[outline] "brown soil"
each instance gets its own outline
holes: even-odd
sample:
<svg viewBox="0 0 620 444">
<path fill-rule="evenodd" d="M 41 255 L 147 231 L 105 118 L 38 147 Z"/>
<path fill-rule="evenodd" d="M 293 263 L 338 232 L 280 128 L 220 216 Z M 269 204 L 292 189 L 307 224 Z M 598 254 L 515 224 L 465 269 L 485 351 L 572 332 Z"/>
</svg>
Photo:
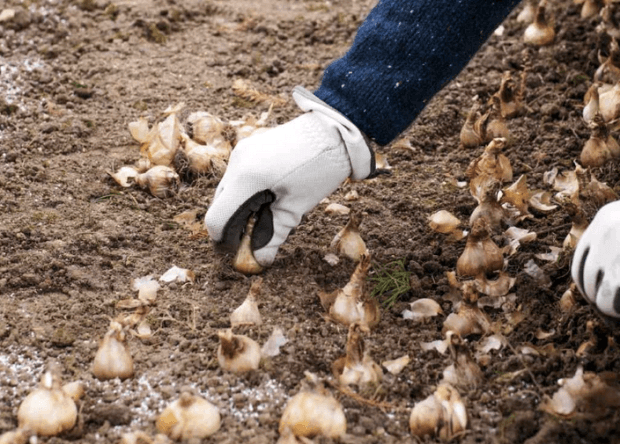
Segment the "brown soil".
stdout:
<svg viewBox="0 0 620 444">
<path fill-rule="evenodd" d="M 266 111 L 268 105 L 243 102 L 232 95 L 232 81 L 245 78 L 261 91 L 288 99 L 287 105 L 274 108 L 272 126 L 300 114 L 288 96 L 295 84 L 315 88 L 326 65 L 346 50 L 373 0 L 311 1 L 274 0 L 232 1 L 88 0 L 29 1 L 5 0 L 0 8 L 16 7 L 18 15 L 0 26 L 0 433 L 15 428 L 17 405 L 34 386 L 49 360 L 62 364 L 64 380 L 84 380 L 87 392 L 80 403 L 80 426 L 51 442 L 117 442 L 123 432 L 142 430 L 155 435 L 154 419 L 166 404 L 188 388 L 218 405 L 224 419 L 220 431 L 204 442 L 275 443 L 282 406 L 298 391 L 306 369 L 329 380 L 332 364 L 344 351 L 347 329 L 324 320 L 317 293 L 344 286 L 355 266 L 349 260 L 332 267 L 323 260 L 331 239 L 346 221 L 346 216 L 327 216 L 322 205 L 313 210 L 283 247 L 273 267 L 263 273 L 262 327 L 238 329 L 263 344 L 275 326 L 282 327 L 289 341 L 278 356 L 263 361 L 259 370 L 239 377 L 219 370 L 216 358 L 217 330 L 229 327 L 229 314 L 244 300 L 252 280 L 232 270 L 229 259 L 217 256 L 206 237 L 195 236 L 172 220 L 184 210 L 197 210 L 201 218 L 212 198 L 216 181 L 205 177 L 184 185 L 172 198 L 159 199 L 138 188 L 121 189 L 104 171 L 135 162 L 140 154 L 126 126 L 141 115 L 154 121 L 168 105 L 186 102 L 181 121 L 192 111 L 205 110 L 228 120 Z M 466 188 L 452 186 L 482 149 L 459 149 L 459 131 L 475 94 L 486 100 L 498 89 L 502 71 L 509 70 L 518 78 L 524 62 L 523 26 L 512 15 L 456 80 L 446 86 L 404 135 L 413 149 L 382 148 L 393 168 L 390 175 L 343 186 L 329 199 L 367 212 L 361 229 L 377 268 L 401 259 L 415 286 L 390 308 L 383 309 L 381 322 L 365 341 L 376 362 L 408 354 L 413 360 L 399 376 L 386 375 L 372 398 L 390 405 L 381 409 L 332 389 L 345 409 L 348 424 L 346 442 L 416 442 L 407 428 L 411 406 L 433 392 L 451 358 L 434 351 L 421 351 L 420 342 L 441 339 L 444 316 L 423 325 L 403 319 L 401 313 L 415 299 L 426 297 L 439 301 L 447 315 L 451 309 L 445 272 L 453 270 L 466 241 L 452 243 L 428 228 L 426 217 L 444 208 L 466 221 L 476 205 Z M 506 335 L 510 346 L 492 352 L 480 387 L 462 391 L 471 424 L 459 442 L 546 443 L 618 442 L 620 411 L 584 412 L 566 421 L 540 411 L 540 400 L 558 390 L 558 379 L 573 376 L 579 365 L 594 372 L 620 371 L 619 353 L 611 331 L 582 300 L 572 314 L 561 313 L 557 301 L 570 284 L 569 259 L 548 263 L 535 259 L 552 281 L 543 286 L 523 272 L 525 262 L 561 243 L 571 227 L 568 211 L 561 208 L 547 215 L 538 212 L 518 225 L 540 233 L 536 242 L 524 245 L 509 261 L 507 271 L 516 278 L 514 310 L 521 310 L 525 318 Z M 526 173 L 530 188 L 550 189 L 541 179 L 553 166 L 570 170 L 590 132 L 580 118 L 582 99 L 598 63 L 595 21 L 582 20 L 572 1 L 553 1 L 558 35 L 553 47 L 526 49 L 533 64 L 526 81 L 526 113 L 507 122 L 515 142 L 506 150 L 516 177 Z M 115 302 L 134 296 L 131 280 L 147 275 L 161 276 L 172 264 L 191 269 L 198 275 L 195 284 L 164 285 L 148 318 L 155 335 L 149 340 L 130 339 L 129 346 L 137 367 L 134 379 L 99 383 L 89 370 L 100 340 L 119 311 Z M 580 357 L 575 352 L 589 337 L 585 322 L 596 321 L 597 346 Z M 594 171 L 598 179 L 617 187 L 617 163 Z M 508 323 L 505 311 L 486 309 L 493 320 Z M 361 195 L 358 202 L 346 203 L 344 195 L 353 188 Z M 473 350 L 481 338 L 473 335 L 466 343 Z M 524 345 L 532 346 L 536 353 L 520 353 Z"/>
</svg>

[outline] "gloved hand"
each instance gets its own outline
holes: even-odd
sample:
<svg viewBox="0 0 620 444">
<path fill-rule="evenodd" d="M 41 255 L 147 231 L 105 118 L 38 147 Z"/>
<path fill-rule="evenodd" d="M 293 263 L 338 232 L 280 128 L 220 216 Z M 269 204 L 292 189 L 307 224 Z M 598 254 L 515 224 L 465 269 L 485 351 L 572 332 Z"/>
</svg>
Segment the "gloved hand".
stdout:
<svg viewBox="0 0 620 444">
<path fill-rule="evenodd" d="M 606 205 L 600 209 L 582 236 L 576 247 L 571 268 L 572 276 L 580 291 L 602 314 L 615 318 L 620 318 L 620 201 L 616 201 Z"/>
<path fill-rule="evenodd" d="M 349 176 L 357 180 L 368 177 L 375 169 L 374 155 L 364 136 L 348 119 L 303 88 L 296 87 L 292 95 L 300 108 L 306 113 L 282 125 L 240 141 L 232 152 L 226 172 L 216 190 L 214 199 L 205 217 L 206 227 L 218 250 L 234 252 L 238 247 L 242 233 L 252 212 L 258 217 L 252 236 L 252 248 L 255 258 L 260 265 L 266 266 L 272 263 L 279 247 L 286 239 L 292 229 L 298 225 L 303 215 L 334 191 Z"/>
</svg>

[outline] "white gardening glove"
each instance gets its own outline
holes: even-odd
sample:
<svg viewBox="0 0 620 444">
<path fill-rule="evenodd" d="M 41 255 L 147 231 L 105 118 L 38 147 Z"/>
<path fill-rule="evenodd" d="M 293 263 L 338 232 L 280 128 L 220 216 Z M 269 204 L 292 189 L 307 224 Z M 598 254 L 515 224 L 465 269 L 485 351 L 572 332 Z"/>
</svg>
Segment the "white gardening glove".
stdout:
<svg viewBox="0 0 620 444">
<path fill-rule="evenodd" d="M 571 269 L 573 279 L 581 292 L 603 315 L 615 318 L 620 318 L 620 201 L 616 201 L 606 205 L 600 209 L 580 239 L 575 250 Z"/>
<path fill-rule="evenodd" d="M 252 247 L 256 261 L 265 267 L 272 263 L 281 244 L 285 241 L 291 230 L 300 223 L 302 216 L 335 190 L 349 176 L 357 180 L 368 177 L 374 170 L 374 156 L 363 134 L 348 119 L 303 88 L 296 87 L 292 95 L 300 108 L 306 113 L 282 125 L 240 141 L 232 152 L 226 172 L 216 190 L 214 199 L 205 216 L 206 227 L 216 246 L 223 251 L 236 251 L 243 231 L 251 213 L 256 213 L 258 218 L 252 236 Z"/>
</svg>

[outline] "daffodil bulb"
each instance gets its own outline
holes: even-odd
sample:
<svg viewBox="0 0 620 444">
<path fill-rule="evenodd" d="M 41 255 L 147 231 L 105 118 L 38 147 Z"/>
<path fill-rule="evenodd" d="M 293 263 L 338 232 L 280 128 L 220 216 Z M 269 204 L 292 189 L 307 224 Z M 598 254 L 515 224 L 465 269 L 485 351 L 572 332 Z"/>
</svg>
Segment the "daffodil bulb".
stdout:
<svg viewBox="0 0 620 444">
<path fill-rule="evenodd" d="M 486 137 L 485 141 L 489 142 L 497 138 L 502 138 L 506 139 L 507 143 L 510 142 L 510 133 L 505 120 L 501 112 L 501 107 L 499 95 L 493 95 L 491 99 L 493 104 L 492 107 L 486 128 Z"/>
<path fill-rule="evenodd" d="M 471 108 L 464 124 L 460 132 L 460 140 L 462 145 L 467 148 L 474 148 L 484 143 L 486 139 L 485 126 L 486 120 L 490 114 L 486 113 L 481 117 L 479 112 L 480 104 L 475 101 Z"/>
<path fill-rule="evenodd" d="M 492 177 L 489 177 L 487 180 L 479 181 L 475 197 L 480 204 L 475 208 L 470 217 L 469 224 L 473 225 L 476 220 L 480 218 L 485 218 L 488 222 L 491 230 L 496 230 L 500 228 L 502 223 L 506 218 L 506 214 L 504 209 L 499 202 L 498 198 L 498 194 L 501 188 L 501 183 Z"/>
<path fill-rule="evenodd" d="M 121 324 L 112 320 L 109 331 L 106 334 L 101 342 L 95 357 L 92 369 L 94 375 L 100 380 L 105 380 L 117 378 L 124 379 L 132 377 L 134 373 L 133 360 L 127 348 L 126 341 L 126 334 Z"/>
<path fill-rule="evenodd" d="M 330 247 L 335 249 L 340 254 L 356 262 L 360 260 L 361 256 L 368 253 L 365 243 L 360 234 L 359 228 L 362 218 L 362 214 L 352 211 L 349 216 L 349 220 L 345 227 L 339 231 L 332 241 Z"/>
<path fill-rule="evenodd" d="M 189 171 L 193 174 L 198 175 L 211 173 L 217 177 L 221 177 L 224 173 L 226 169 L 226 162 L 230 156 L 231 145 L 227 142 L 223 141 L 219 146 L 213 145 L 201 145 L 189 138 L 186 134 L 181 134 L 182 146 L 182 151 L 186 157 Z"/>
<path fill-rule="evenodd" d="M 609 122 L 614 120 L 620 117 L 620 81 L 618 81 L 611 89 L 599 95 L 599 110 L 605 122 Z"/>
<path fill-rule="evenodd" d="M 459 388 L 472 389 L 480 385 L 483 379 L 482 371 L 478 365 L 473 359 L 467 346 L 462 339 L 459 334 L 452 331 L 447 331 L 446 334 L 453 363 L 448 368 L 444 369 L 442 382 L 445 382 Z"/>
<path fill-rule="evenodd" d="M 500 112 L 503 118 L 512 118 L 519 114 L 522 106 L 519 95 L 516 90 L 516 86 L 509 71 L 505 71 L 502 76 L 499 90 L 497 94 L 499 99 Z"/>
<path fill-rule="evenodd" d="M 20 429 L 28 430 L 37 435 L 46 436 L 56 435 L 73 428 L 77 420 L 77 408 L 73 399 L 62 390 L 59 376 L 51 371 L 46 371 L 42 377 L 39 386 L 24 399 L 18 410 L 17 416 Z"/>
<path fill-rule="evenodd" d="M 597 16 L 600 10 L 604 3 L 604 0 L 585 0 L 582 5 L 581 11 L 580 12 L 581 18 L 585 19 Z"/>
<path fill-rule="evenodd" d="M 233 268 L 238 271 L 245 274 L 259 274 L 264 268 L 255 260 L 252 250 L 252 234 L 256 221 L 255 217 L 251 215 L 248 221 L 238 249 L 233 260 Z"/>
<path fill-rule="evenodd" d="M 580 163 L 585 167 L 599 167 L 603 165 L 608 161 L 614 158 L 620 157 L 620 147 L 617 141 L 612 137 L 606 124 L 600 114 L 597 113 L 592 120 L 590 125 L 592 130 L 590 137 L 584 146 L 580 155 Z"/>
<path fill-rule="evenodd" d="M 612 38 L 609 49 L 609 54 L 606 58 L 602 58 L 599 52 L 599 59 L 601 63 L 594 73 L 593 79 L 600 89 L 603 85 L 601 84 L 610 84 L 612 85 L 616 83 L 620 80 L 620 48 L 616 40 Z M 604 92 L 603 90 L 598 92 Z"/>
<path fill-rule="evenodd" d="M 305 388 L 290 399 L 284 409 L 279 425 L 279 434 L 285 434 L 288 428 L 295 436 L 311 438 L 317 436 L 323 436 L 328 438 L 337 439 L 343 436 L 346 432 L 346 419 L 341 404 L 322 387 L 315 387 L 311 389 Z"/>
<path fill-rule="evenodd" d="M 358 324 L 352 324 L 349 328 L 346 347 L 346 355 L 334 362 L 332 368 L 341 385 L 354 385 L 361 386 L 377 384 L 382 380 L 383 374 L 381 368 L 370 356 L 366 350 L 360 327 Z"/>
<path fill-rule="evenodd" d="M 380 317 L 379 308 L 375 299 L 368 296 L 366 288 L 366 280 L 370 266 L 370 255 L 363 255 L 355 270 L 346 286 L 331 293 L 319 292 L 319 297 L 324 308 L 328 313 L 328 318 L 334 321 L 348 326 L 354 323 L 356 323 L 365 328 L 371 328 L 378 324 Z"/>
<path fill-rule="evenodd" d="M 555 37 L 555 33 L 553 25 L 545 16 L 546 10 L 546 1 L 543 0 L 538 6 L 534 20 L 526 29 L 524 35 L 524 42 L 536 46 L 544 46 L 553 43 Z"/>
<path fill-rule="evenodd" d="M 232 312 L 230 319 L 232 328 L 241 325 L 262 325 L 262 319 L 258 307 L 257 301 L 260 294 L 263 280 L 262 278 L 257 278 L 251 285 L 248 295 L 242 304 Z"/>
<path fill-rule="evenodd" d="M 193 395 L 187 392 L 183 392 L 179 398 L 166 407 L 156 420 L 156 427 L 158 431 L 165 434 L 172 439 L 178 441 L 183 441 L 191 439 L 203 439 L 213 434 L 219 430 L 221 423 L 220 413 L 217 407 L 200 396 Z"/>
<path fill-rule="evenodd" d="M 437 388 L 435 392 L 424 400 L 415 404 L 412 410 L 409 421 L 410 429 L 413 435 L 421 438 L 425 436 L 437 436 L 441 439 L 447 441 L 451 440 L 454 436 L 466 430 L 468 421 L 466 409 L 464 404 L 458 392 L 454 387 L 447 383 L 442 383 Z"/>
<path fill-rule="evenodd" d="M 475 281 L 468 281 L 463 283 L 462 287 L 463 299 L 458 305 L 457 312 L 450 314 L 443 323 L 442 331 L 447 334 L 447 332 L 452 331 L 462 337 L 466 337 L 475 334 L 487 334 L 491 332 L 493 327 L 490 318 L 477 306 L 478 296 Z"/>
<path fill-rule="evenodd" d="M 187 121 L 190 126 L 193 140 L 201 144 L 209 144 L 222 136 L 225 129 L 226 125 L 222 120 L 207 112 L 201 111 L 192 113 L 188 116 Z"/>
<path fill-rule="evenodd" d="M 493 241 L 490 237 L 490 229 L 488 221 L 484 218 L 478 218 L 474 223 L 471 231 L 467 239 L 465 249 L 457 261 L 456 271 L 458 275 L 476 277 L 488 273 L 503 269 L 503 256 L 502 251 Z"/>
<path fill-rule="evenodd" d="M 261 350 L 259 345 L 254 340 L 244 335 L 236 335 L 232 333 L 232 329 L 218 332 L 220 343 L 217 352 L 218 363 L 223 370 L 235 373 L 242 373 L 258 369 L 261 357 Z"/>
<path fill-rule="evenodd" d="M 159 198 L 171 197 L 178 186 L 180 180 L 178 174 L 170 167 L 162 165 L 156 165 L 144 173 L 137 175 L 135 179 L 138 185 L 144 188 L 148 188 L 152 195 Z"/>
</svg>

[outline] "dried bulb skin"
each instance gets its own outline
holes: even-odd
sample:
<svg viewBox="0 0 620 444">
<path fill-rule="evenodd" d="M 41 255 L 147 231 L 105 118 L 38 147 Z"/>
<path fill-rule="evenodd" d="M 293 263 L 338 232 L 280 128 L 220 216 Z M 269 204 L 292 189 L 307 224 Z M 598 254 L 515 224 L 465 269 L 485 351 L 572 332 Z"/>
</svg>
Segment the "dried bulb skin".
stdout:
<svg viewBox="0 0 620 444">
<path fill-rule="evenodd" d="M 441 210 L 432 214 L 429 218 L 429 225 L 431 229 L 437 232 L 444 234 L 449 234 L 455 231 L 461 223 L 460 219 L 459 219 L 447 210 Z"/>
<path fill-rule="evenodd" d="M 104 337 L 95 356 L 92 371 L 95 377 L 100 380 L 105 380 L 117 378 L 124 379 L 132 377 L 134 373 L 133 360 L 126 346 L 126 336 L 121 325 L 116 322 L 112 322 L 110 329 Z"/>
<path fill-rule="evenodd" d="M 28 430 L 37 435 L 46 436 L 56 435 L 73 428 L 77 420 L 77 408 L 72 398 L 61 390 L 60 378 L 54 371 L 47 371 L 42 377 L 38 388 L 31 392 L 24 400 L 19 407 L 17 415 L 20 429 Z"/>
<path fill-rule="evenodd" d="M 283 433 L 288 428 L 296 436 L 311 438 L 317 436 L 323 436 L 334 439 L 342 437 L 346 432 L 346 419 L 342 407 L 338 401 L 330 395 L 309 391 L 301 391 L 289 400 L 283 412 L 279 426 L 279 433 Z"/>
<path fill-rule="evenodd" d="M 257 274 L 263 271 L 263 267 L 258 263 L 254 257 L 251 246 L 251 242 L 252 234 L 256 220 L 254 216 L 250 216 L 248 221 L 238 249 L 233 261 L 233 267 L 238 271 L 245 274 Z"/>
<path fill-rule="evenodd" d="M 252 283 L 248 294 L 242 305 L 235 309 L 231 315 L 231 326 L 234 327 L 240 325 L 262 325 L 262 319 L 258 307 L 257 301 L 260 294 L 263 280 L 262 278 L 258 278 Z"/>
<path fill-rule="evenodd" d="M 348 222 L 344 228 L 335 236 L 331 243 L 330 247 L 335 248 L 338 253 L 356 262 L 360 261 L 362 255 L 368 253 L 365 243 L 360 234 L 359 227 L 362 219 L 362 215 L 354 211 L 351 211 Z"/>
<path fill-rule="evenodd" d="M 553 27 L 545 17 L 546 8 L 545 7 L 545 1 L 542 1 L 538 6 L 534 20 L 526 29 L 524 35 L 524 42 L 537 46 L 544 46 L 553 43 L 555 36 L 555 32 Z"/>
<path fill-rule="evenodd" d="M 168 115 L 164 121 L 154 126 L 150 132 L 146 137 L 146 139 L 140 149 L 142 156 L 146 157 L 154 165 L 170 166 L 179 147 L 181 131 L 180 122 L 179 123 L 175 110 Z"/>
<path fill-rule="evenodd" d="M 260 346 L 252 339 L 244 335 L 234 335 L 231 329 L 224 331 L 219 331 L 220 344 L 217 351 L 217 356 L 220 367 L 224 370 L 236 373 L 242 373 L 257 369 L 259 367 L 261 356 Z"/>
<path fill-rule="evenodd" d="M 206 400 L 198 396 L 183 392 L 179 398 L 166 407 L 166 408 L 158 417 L 156 423 L 156 427 L 158 431 L 165 434 L 172 439 L 179 441 L 184 441 L 190 439 L 203 439 L 213 434 L 219 430 L 221 423 L 220 414 L 218 408 Z"/>
<path fill-rule="evenodd" d="M 490 231 L 489 225 L 486 219 L 482 218 L 478 218 L 473 224 L 471 232 L 468 237 L 464 251 L 457 261 L 457 274 L 461 276 L 468 276 L 477 277 L 493 271 L 501 270 L 503 267 L 503 255 L 501 250 L 492 240 L 489 235 Z"/>
</svg>

